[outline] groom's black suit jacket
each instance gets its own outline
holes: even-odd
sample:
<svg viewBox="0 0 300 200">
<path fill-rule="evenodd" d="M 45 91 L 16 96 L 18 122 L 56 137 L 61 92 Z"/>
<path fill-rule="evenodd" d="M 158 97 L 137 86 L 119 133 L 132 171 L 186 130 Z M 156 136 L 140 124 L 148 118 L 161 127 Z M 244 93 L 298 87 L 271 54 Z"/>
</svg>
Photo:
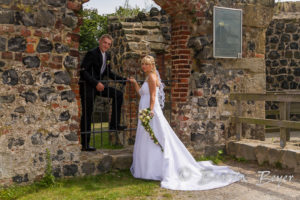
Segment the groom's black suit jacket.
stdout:
<svg viewBox="0 0 300 200">
<path fill-rule="evenodd" d="M 80 82 L 85 81 L 86 83 L 86 90 L 92 89 L 96 89 L 97 84 L 102 81 L 104 77 L 107 76 L 111 79 L 121 80 L 125 80 L 127 79 L 120 76 L 119 76 L 112 72 L 111 69 L 110 65 L 111 57 L 109 53 L 105 51 L 106 57 L 106 67 L 103 73 L 101 75 L 100 72 L 103 62 L 103 58 L 100 50 L 98 46 L 97 48 L 88 51 L 83 60 L 81 65 L 80 76 Z M 102 82 L 102 83 L 105 87 L 108 85 Z M 82 83 L 81 86 L 83 86 Z"/>
</svg>

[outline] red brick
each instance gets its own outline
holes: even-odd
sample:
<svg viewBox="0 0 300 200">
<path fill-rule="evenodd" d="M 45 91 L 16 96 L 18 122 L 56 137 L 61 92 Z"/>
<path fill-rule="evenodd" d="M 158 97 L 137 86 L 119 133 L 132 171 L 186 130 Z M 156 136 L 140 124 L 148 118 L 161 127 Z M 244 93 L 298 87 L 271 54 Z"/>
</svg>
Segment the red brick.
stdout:
<svg viewBox="0 0 300 200">
<path fill-rule="evenodd" d="M 183 88 L 179 89 L 174 89 L 174 92 L 188 92 L 188 89 L 186 88 Z"/>
<path fill-rule="evenodd" d="M 190 117 L 183 116 L 183 121 L 187 121 L 189 118 Z"/>
<path fill-rule="evenodd" d="M 27 44 L 26 51 L 28 53 L 34 53 L 35 52 L 34 45 L 32 44 Z"/>
<path fill-rule="evenodd" d="M 179 34 L 182 35 L 190 35 L 191 34 L 190 31 L 180 31 Z"/>
<path fill-rule="evenodd" d="M 2 52 L 2 59 L 13 59 L 13 55 L 12 52 Z"/>
<path fill-rule="evenodd" d="M 70 50 L 70 56 L 79 57 L 79 51 L 75 50 Z"/>
<path fill-rule="evenodd" d="M 77 116 L 72 116 L 71 119 L 77 122 L 80 122 L 80 118 Z"/>
<path fill-rule="evenodd" d="M 194 96 L 202 96 L 203 94 L 203 92 L 202 91 L 198 89 L 199 90 L 195 90 L 194 92 Z"/>
<path fill-rule="evenodd" d="M 52 61 L 56 62 L 61 63 L 63 59 L 62 56 L 53 56 L 52 59 Z"/>
<path fill-rule="evenodd" d="M 57 90 L 59 90 L 60 91 L 65 89 L 65 87 L 63 86 L 57 86 Z"/>
<path fill-rule="evenodd" d="M 80 36 L 79 34 L 73 33 L 69 33 L 68 32 L 67 37 L 71 37 L 72 41 L 79 42 Z"/>
<path fill-rule="evenodd" d="M 75 131 L 79 129 L 79 126 L 76 124 L 72 123 L 72 125 L 71 123 L 69 127 L 70 131 Z"/>
<path fill-rule="evenodd" d="M 41 31 L 37 30 L 36 30 L 34 34 L 34 36 L 42 37 L 43 33 Z"/>
<path fill-rule="evenodd" d="M 182 79 L 179 80 L 181 84 L 182 83 L 189 83 L 189 79 L 185 77 L 186 78 L 183 78 L 179 77 Z M 188 75 L 188 77 L 189 77 L 189 76 Z"/>
<path fill-rule="evenodd" d="M 178 64 L 188 64 L 188 60 L 175 60 L 174 62 L 173 60 L 173 65 Z"/>
<path fill-rule="evenodd" d="M 2 135 L 10 133 L 10 129 L 8 128 L 1 128 L 0 131 L 0 135 Z"/>
<path fill-rule="evenodd" d="M 190 69 L 190 65 L 176 65 L 176 68 L 179 69 Z"/>
<path fill-rule="evenodd" d="M 27 37 L 26 39 L 27 43 L 37 43 L 37 39 L 33 37 Z"/>
<path fill-rule="evenodd" d="M 61 35 L 55 35 L 53 39 L 54 42 L 61 42 L 62 38 Z"/>
<path fill-rule="evenodd" d="M 196 14 L 197 17 L 204 17 L 204 12 L 202 11 L 197 11 Z"/>
<path fill-rule="evenodd" d="M 41 61 L 48 61 L 50 57 L 50 54 L 46 53 L 42 53 L 44 54 L 40 54 L 40 57 Z"/>
<path fill-rule="evenodd" d="M 31 31 L 24 28 L 22 29 L 21 30 L 21 35 L 25 37 L 31 36 Z"/>
<path fill-rule="evenodd" d="M 188 96 L 187 93 L 180 93 L 180 97 L 187 97 Z"/>
<path fill-rule="evenodd" d="M 74 33 L 79 33 L 80 32 L 80 24 L 78 24 L 79 26 L 78 26 L 74 29 L 73 30 Z"/>
<path fill-rule="evenodd" d="M 190 50 L 180 50 L 179 49 L 178 54 L 190 54 Z"/>
<path fill-rule="evenodd" d="M 1 33 L 7 33 L 11 34 L 11 33 L 15 32 L 15 30 L 14 26 L 6 25 L 2 26 L 0 26 L 1 27 L 0 32 Z"/>
<path fill-rule="evenodd" d="M 53 63 L 48 63 L 48 67 L 52 68 L 53 69 L 60 69 L 63 67 L 61 65 Z"/>
<path fill-rule="evenodd" d="M 60 132 L 64 132 L 64 131 L 68 130 L 68 126 L 61 126 L 59 129 Z"/>
<path fill-rule="evenodd" d="M 55 28 L 58 29 L 64 28 L 63 27 L 63 25 L 61 19 L 58 19 L 55 24 Z"/>
<path fill-rule="evenodd" d="M 180 100 L 180 102 L 186 102 L 188 100 L 184 97 L 181 97 Z"/>
<path fill-rule="evenodd" d="M 180 102 L 180 98 L 172 98 L 172 101 L 179 102 Z"/>
<path fill-rule="evenodd" d="M 53 109 L 59 108 L 59 104 L 55 103 L 52 103 L 51 106 Z"/>
<path fill-rule="evenodd" d="M 16 51 L 15 56 L 15 60 L 18 61 L 22 61 L 22 53 L 17 53 Z"/>
<path fill-rule="evenodd" d="M 188 84 L 179 83 L 178 86 L 180 88 L 187 88 L 188 86 Z"/>
<path fill-rule="evenodd" d="M 78 49 L 79 47 L 79 42 L 71 42 L 70 45 L 71 48 Z"/>
<path fill-rule="evenodd" d="M 263 54 L 255 54 L 255 57 L 258 58 L 265 58 L 265 55 Z"/>
<path fill-rule="evenodd" d="M 178 70 L 178 73 L 190 73 L 190 70 L 188 69 L 182 69 Z"/>
<path fill-rule="evenodd" d="M 190 74 L 178 74 L 178 78 L 189 78 L 190 76 Z M 181 79 L 181 81 L 183 80 L 185 79 Z"/>
</svg>

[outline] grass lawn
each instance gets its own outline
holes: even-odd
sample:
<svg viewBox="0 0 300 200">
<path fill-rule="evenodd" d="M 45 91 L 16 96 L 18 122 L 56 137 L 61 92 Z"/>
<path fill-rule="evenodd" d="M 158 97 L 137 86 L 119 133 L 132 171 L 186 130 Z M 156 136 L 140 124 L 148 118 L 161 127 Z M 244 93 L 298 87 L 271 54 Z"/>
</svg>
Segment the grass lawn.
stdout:
<svg viewBox="0 0 300 200">
<path fill-rule="evenodd" d="M 104 132 L 100 133 L 91 134 L 90 145 L 91 146 L 96 148 L 97 149 L 120 149 L 124 147 L 122 145 L 118 145 L 112 144 L 111 143 L 108 136 L 116 134 L 113 132 L 106 132 L 105 130 L 109 129 L 108 128 L 108 123 L 102 123 L 102 127 L 101 128 L 101 123 L 94 123 L 96 124 L 92 124 L 91 130 L 99 131 L 100 132 L 102 128 L 102 131 Z M 102 139 L 102 144 L 101 142 Z"/>
<path fill-rule="evenodd" d="M 156 199 L 159 197 L 165 199 L 172 199 L 172 192 L 165 190 L 160 190 L 160 181 L 150 181 L 133 178 L 129 170 L 123 171 L 115 171 L 105 174 L 94 176 L 80 177 L 58 180 L 55 185 L 48 188 L 40 187 L 36 184 L 28 186 L 18 186 L 0 190 L 0 199 L 7 200 L 17 199 L 24 200 L 90 200 L 100 200 L 105 199 L 109 200 L 120 199 Z"/>
</svg>

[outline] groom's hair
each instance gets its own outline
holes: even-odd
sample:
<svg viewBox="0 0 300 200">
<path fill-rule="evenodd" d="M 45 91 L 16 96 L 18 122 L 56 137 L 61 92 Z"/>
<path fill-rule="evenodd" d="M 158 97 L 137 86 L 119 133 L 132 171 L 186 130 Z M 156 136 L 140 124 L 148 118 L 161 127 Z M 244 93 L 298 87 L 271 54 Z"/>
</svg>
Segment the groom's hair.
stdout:
<svg viewBox="0 0 300 200">
<path fill-rule="evenodd" d="M 112 42 L 113 40 L 113 39 L 111 35 L 107 34 L 103 34 L 99 39 L 99 41 L 105 38 L 107 38 L 111 40 Z"/>
</svg>

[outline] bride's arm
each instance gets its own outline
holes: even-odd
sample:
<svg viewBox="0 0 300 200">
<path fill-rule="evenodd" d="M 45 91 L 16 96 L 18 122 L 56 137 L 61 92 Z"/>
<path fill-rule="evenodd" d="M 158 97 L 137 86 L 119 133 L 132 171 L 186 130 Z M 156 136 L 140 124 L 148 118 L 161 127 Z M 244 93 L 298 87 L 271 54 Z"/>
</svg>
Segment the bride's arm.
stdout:
<svg viewBox="0 0 300 200">
<path fill-rule="evenodd" d="M 132 77 L 131 78 L 130 76 L 129 81 L 134 84 L 134 87 L 137 93 L 139 94 L 140 87 L 136 80 Z"/>
<path fill-rule="evenodd" d="M 157 79 L 156 81 L 157 78 L 155 74 L 154 73 L 150 73 L 152 74 L 149 74 L 148 85 L 149 85 L 150 97 L 150 110 L 153 111 L 155 102 L 156 92 L 156 83 Z"/>
</svg>

